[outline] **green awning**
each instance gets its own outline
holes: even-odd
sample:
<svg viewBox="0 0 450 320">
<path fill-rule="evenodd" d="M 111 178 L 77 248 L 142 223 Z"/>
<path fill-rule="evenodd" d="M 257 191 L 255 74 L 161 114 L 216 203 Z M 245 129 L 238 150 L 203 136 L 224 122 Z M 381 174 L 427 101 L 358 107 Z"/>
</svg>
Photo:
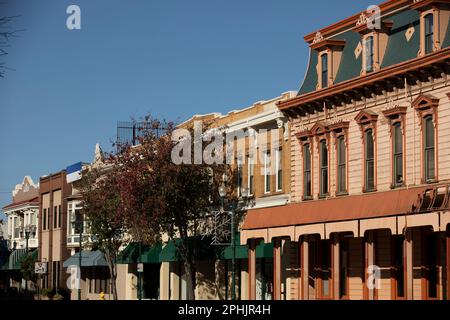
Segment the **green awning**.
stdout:
<svg viewBox="0 0 450 320">
<path fill-rule="evenodd" d="M 190 237 L 185 240 L 191 248 L 193 252 L 195 259 L 199 261 L 214 260 L 218 257 L 218 250 L 217 246 L 211 245 L 211 239 L 207 238 L 199 237 Z M 180 244 L 182 240 L 180 239 L 174 239 L 176 240 L 171 240 L 163 247 L 159 257 L 161 262 L 173 262 L 182 260 L 177 248 Z"/>
<path fill-rule="evenodd" d="M 26 254 L 26 249 L 17 249 L 13 251 L 12 251 L 9 256 L 8 258 L 3 265 L 2 264 L 1 270 L 20 270 L 21 268 L 21 263 Z"/>
<path fill-rule="evenodd" d="M 262 242 L 256 247 L 256 258 L 273 258 L 273 243 L 268 243 L 266 244 Z M 235 251 L 235 259 L 248 259 L 248 247 L 245 245 L 240 245 L 240 234 L 236 234 L 235 241 L 236 246 Z M 233 256 L 233 251 L 231 245 L 224 247 L 222 251 L 220 252 L 219 259 L 226 260 L 231 260 Z"/>
<path fill-rule="evenodd" d="M 130 243 L 123 251 L 118 254 L 117 264 L 128 264 L 141 262 L 146 263 L 174 262 L 182 260 L 181 256 L 178 251 L 178 247 L 182 239 L 176 239 L 170 240 L 164 245 L 158 244 L 150 247 L 146 246 L 142 246 L 141 251 L 142 253 L 139 260 L 139 243 Z M 191 237 L 186 240 L 192 249 L 195 259 L 199 261 L 214 260 L 218 259 L 223 260 L 231 260 L 233 256 L 233 251 L 231 245 L 227 245 L 221 246 L 211 245 L 211 239 L 199 237 Z M 273 243 L 266 244 L 261 242 L 256 249 L 256 258 L 269 258 L 273 257 Z M 240 236 L 238 233 L 235 238 L 236 249 L 235 254 L 236 259 L 248 259 L 248 247 L 244 245 L 240 245 Z"/>
<path fill-rule="evenodd" d="M 256 248 L 256 258 L 273 258 L 273 254 L 274 248 L 273 243 L 263 243 L 261 242 Z"/>
<path fill-rule="evenodd" d="M 159 263 L 160 261 L 160 255 L 162 248 L 162 246 L 163 245 L 159 244 L 151 247 L 146 247 L 142 255 L 141 256 L 141 260 L 139 260 L 143 263 Z"/>
<path fill-rule="evenodd" d="M 105 266 L 109 266 L 108 265 L 106 261 L 102 252 L 98 250 L 95 251 L 83 250 L 81 256 L 81 267 Z M 67 268 L 71 266 L 79 266 L 80 261 L 79 260 L 80 254 L 78 251 L 77 253 L 69 258 L 63 263 L 63 268 Z"/>
<path fill-rule="evenodd" d="M 120 252 L 117 258 L 116 263 L 119 264 L 124 264 L 137 263 L 137 262 L 139 255 L 139 244 L 137 243 L 130 243 L 125 249 Z"/>
<path fill-rule="evenodd" d="M 22 263 L 25 259 L 27 255 L 25 253 L 20 259 L 16 261 L 16 262 L 14 265 L 14 270 L 21 270 L 22 268 Z M 29 256 L 35 261 L 37 261 L 38 255 L 38 250 L 36 249 L 28 253 L 28 257 Z"/>
<path fill-rule="evenodd" d="M 141 250 L 141 255 L 139 260 L 139 243 L 132 242 L 124 250 L 119 253 L 117 260 L 117 264 L 128 264 L 141 262 L 144 263 L 160 263 L 160 258 L 159 258 L 162 248 L 161 243 L 150 247 L 148 246 L 142 245 Z"/>
<path fill-rule="evenodd" d="M 161 262 L 172 262 L 179 261 L 178 252 L 174 241 L 170 240 L 162 249 L 160 253 L 159 258 Z"/>
</svg>

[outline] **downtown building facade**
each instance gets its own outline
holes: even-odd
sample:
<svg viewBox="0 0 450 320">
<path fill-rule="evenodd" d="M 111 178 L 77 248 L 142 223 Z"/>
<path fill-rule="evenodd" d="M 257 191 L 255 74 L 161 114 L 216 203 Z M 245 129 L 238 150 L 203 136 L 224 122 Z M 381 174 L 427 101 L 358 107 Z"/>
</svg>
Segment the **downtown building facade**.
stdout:
<svg viewBox="0 0 450 320">
<path fill-rule="evenodd" d="M 1 291 L 6 292 L 8 289 L 17 292 L 26 288 L 32 290 L 36 290 L 32 282 L 26 283 L 21 273 L 21 263 L 26 257 L 30 256 L 36 259 L 38 251 L 39 203 L 39 185 L 34 183 L 30 176 L 25 176 L 21 183 L 17 184 L 12 191 L 12 202 L 2 208 L 6 218 L 6 232 L 3 233 L 0 240 L 2 256 L 0 267 L 0 271 Z"/>
<path fill-rule="evenodd" d="M 249 299 L 257 299 L 258 271 L 255 247 L 261 243 L 272 243 L 274 247 L 273 260 L 274 299 L 306 300 L 325 299 L 411 300 L 446 299 L 450 298 L 450 215 L 449 211 L 450 157 L 450 88 L 449 83 L 450 63 L 450 3 L 446 1 L 417 0 L 413 1 L 393 0 L 381 3 L 378 21 L 365 11 L 304 37 L 310 48 L 309 65 L 302 85 L 296 98 L 278 103 L 279 110 L 289 119 L 291 150 L 291 203 L 283 206 L 249 210 L 244 222 L 240 241 L 249 248 Z"/>
<path fill-rule="evenodd" d="M 245 187 L 254 201 L 237 225 L 235 258 L 236 284 L 232 289 L 232 252 L 230 246 L 215 247 L 199 233 L 191 235 L 196 247 L 196 299 L 231 299 L 233 288 L 240 300 L 393 299 L 448 299 L 450 282 L 449 198 L 450 194 L 450 90 L 449 82 L 450 40 L 450 8 L 448 0 L 391 0 L 380 4 L 379 20 L 376 12 L 362 12 L 306 36 L 310 51 L 307 71 L 298 93 L 287 92 L 278 97 L 223 115 L 214 113 L 193 117 L 179 126 L 186 127 L 197 121 L 207 123 L 227 134 L 244 131 L 245 135 L 236 137 L 233 167 L 236 174 L 232 178 L 238 198 Z M 110 300 L 110 277 L 102 254 L 89 249 L 90 238 L 88 225 L 84 224 L 83 233 L 76 230 L 82 207 L 76 183 L 67 177 L 67 169 L 57 173 L 40 179 L 38 194 L 28 204 L 40 214 L 36 220 L 38 260 L 47 264 L 47 272 L 40 280 L 39 286 L 57 291 L 70 291 L 70 299 L 77 299 L 78 290 L 67 288 L 68 268 L 79 265 L 81 241 L 81 299 L 98 299 L 101 292 Z M 131 241 L 122 251 L 117 262 L 117 286 L 119 299 L 128 300 L 141 299 L 186 300 L 189 285 L 174 241 L 166 239 L 161 245 L 143 248 Z M 8 234 L 22 248 L 23 242 L 13 217 L 20 216 L 14 204 L 5 208 L 9 218 Z M 91 166 L 102 166 L 101 152 L 97 146 L 94 162 L 83 165 L 83 170 Z M 253 143 L 257 154 L 251 153 Z"/>
<path fill-rule="evenodd" d="M 190 128 L 197 122 L 202 124 L 203 128 L 216 129 L 224 136 L 232 135 L 235 148 L 232 161 L 234 176 L 228 178 L 228 183 L 236 184 L 233 188 L 239 198 L 245 187 L 254 201 L 253 207 L 260 208 L 283 205 L 290 201 L 290 154 L 289 125 L 287 119 L 278 109 L 276 104 L 295 97 L 295 92 L 287 92 L 272 99 L 257 102 L 246 108 L 232 111 L 224 115 L 216 113 L 195 116 L 180 124 L 178 128 Z M 141 246 L 133 241 L 120 253 L 117 266 L 118 274 L 118 291 L 119 299 L 140 299 L 187 300 L 189 286 L 184 269 L 184 264 L 177 251 L 176 239 L 170 240 L 163 236 L 163 244 L 151 247 Z M 195 248 L 196 281 L 195 296 L 196 300 L 230 300 L 232 296 L 232 250 L 230 245 L 213 245 L 209 236 L 215 231 L 207 227 L 192 234 L 188 240 Z M 237 299 L 244 300 L 248 299 L 248 252 L 246 246 L 240 244 L 240 226 L 243 222 L 238 220 L 235 241 L 236 247 L 235 262 L 235 295 Z M 272 291 L 269 284 L 272 277 L 273 244 L 262 244 L 257 249 L 257 260 L 263 273 L 259 280 L 261 285 L 258 293 L 261 300 L 271 298 Z M 261 148 L 257 148 L 263 162 L 251 159 L 258 156 L 250 152 L 249 141 L 256 144 L 258 133 L 262 131 L 268 132 Z M 278 159 L 271 170 L 269 160 Z M 274 139 L 271 139 L 271 133 L 275 130 Z M 138 267 L 139 264 L 143 265 L 140 272 Z M 269 157 L 272 152 L 273 158 Z"/>
</svg>

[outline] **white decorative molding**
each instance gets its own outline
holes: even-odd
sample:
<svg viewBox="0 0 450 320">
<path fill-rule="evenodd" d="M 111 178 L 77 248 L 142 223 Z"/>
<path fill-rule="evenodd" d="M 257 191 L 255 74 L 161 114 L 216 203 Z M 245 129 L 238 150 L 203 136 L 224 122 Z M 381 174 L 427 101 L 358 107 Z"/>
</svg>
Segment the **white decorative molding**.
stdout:
<svg viewBox="0 0 450 320">
<path fill-rule="evenodd" d="M 355 58 L 358 59 L 361 54 L 363 50 L 361 41 L 360 41 L 354 51 Z"/>
<path fill-rule="evenodd" d="M 323 41 L 324 39 L 320 31 L 318 32 L 317 32 L 314 38 L 313 43 L 313 44 Z"/>
<path fill-rule="evenodd" d="M 405 37 L 408 43 L 411 39 L 415 32 L 415 30 L 414 26 L 410 26 L 405 32 Z"/>
<path fill-rule="evenodd" d="M 359 18 L 356 23 L 356 26 L 360 26 L 364 24 L 367 24 L 368 20 L 367 16 L 363 13 L 361 13 L 361 16 L 360 14 Z"/>
</svg>

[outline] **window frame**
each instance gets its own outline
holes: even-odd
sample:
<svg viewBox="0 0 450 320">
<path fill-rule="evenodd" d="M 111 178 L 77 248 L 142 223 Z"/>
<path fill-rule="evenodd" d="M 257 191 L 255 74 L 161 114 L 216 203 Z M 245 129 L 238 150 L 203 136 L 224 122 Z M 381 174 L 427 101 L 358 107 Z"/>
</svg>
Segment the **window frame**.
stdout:
<svg viewBox="0 0 450 320">
<path fill-rule="evenodd" d="M 329 160 L 330 162 L 328 142 L 326 138 L 324 137 L 322 138 L 321 138 L 318 144 L 319 158 L 319 198 L 323 198 L 329 195 Z M 325 166 L 323 160 L 324 156 L 324 149 L 322 148 L 325 148 L 326 161 L 326 165 Z M 324 185 L 325 183 L 324 176 L 326 180 L 326 190 L 324 190 Z M 324 175 L 325 172 L 325 177 Z"/>
<path fill-rule="evenodd" d="M 343 135 L 339 135 L 336 139 L 336 165 L 337 169 L 336 174 L 336 194 L 345 194 L 348 192 L 347 183 L 347 148 L 346 137 Z M 343 146 L 343 153 L 342 157 L 344 158 L 344 162 L 340 162 L 342 149 L 341 148 L 341 143 Z M 342 178 L 344 180 L 342 189 Z M 342 171 L 343 174 L 341 178 Z"/>
<path fill-rule="evenodd" d="M 349 153 L 348 146 L 348 132 L 350 121 L 339 121 L 329 126 L 329 130 L 331 131 L 334 143 L 335 163 L 335 188 L 334 193 L 335 191 L 336 196 L 348 195 L 348 157 Z M 344 163 L 339 164 L 339 139 L 342 139 L 344 144 L 344 155 L 345 159 Z M 341 190 L 339 185 L 340 181 L 339 176 L 339 167 L 345 167 L 344 172 L 345 186 L 345 190 Z"/>
<path fill-rule="evenodd" d="M 429 54 L 433 52 L 434 52 L 435 44 L 435 36 L 436 36 L 434 27 L 435 23 L 435 21 L 434 12 L 426 12 L 423 16 L 423 28 L 424 32 L 423 39 L 423 46 L 424 54 Z M 430 27 L 428 23 L 430 21 L 426 18 L 428 18 L 431 17 L 431 29 L 427 34 L 427 29 Z M 429 37 L 431 37 L 431 44 L 430 44 L 428 40 Z M 431 45 L 431 48 L 427 46 Z"/>
<path fill-rule="evenodd" d="M 302 167 L 303 193 L 303 200 L 308 200 L 312 199 L 313 195 L 313 169 L 312 154 L 311 149 L 312 145 L 310 141 L 308 141 L 302 144 L 302 157 L 303 163 Z M 309 168 L 310 169 L 306 170 L 306 163 L 307 165 L 306 158 L 306 149 L 309 153 Z M 307 176 L 306 176 L 309 172 L 309 194 L 308 191 L 307 180 Z"/>
<path fill-rule="evenodd" d="M 264 153 L 264 194 L 270 194 L 271 192 L 271 184 L 270 165 L 270 161 L 267 160 L 269 160 L 271 155 L 270 150 L 265 150 Z"/>
<path fill-rule="evenodd" d="M 372 111 L 362 110 L 355 118 L 355 120 L 360 127 L 362 144 L 362 170 L 364 179 L 363 181 L 362 192 L 364 193 L 377 191 L 377 125 L 378 115 Z M 366 142 L 366 133 L 368 130 L 372 130 L 373 150 L 373 171 L 374 175 L 373 179 L 374 181 L 372 190 L 367 188 L 367 184 L 368 180 L 366 167 L 367 169 L 366 153 L 367 149 Z"/>
<path fill-rule="evenodd" d="M 399 187 L 404 185 L 404 145 L 404 137 L 403 130 L 401 122 L 394 122 L 392 125 L 392 157 L 393 163 L 392 161 L 393 171 L 393 187 Z M 398 164 L 400 164 L 401 168 L 401 181 L 397 181 L 398 171 L 399 171 Z M 396 142 L 401 142 L 400 148 L 399 149 Z M 400 140 L 397 140 L 397 134 L 400 134 Z M 398 158 L 400 158 L 400 162 L 397 161 Z"/>
<path fill-rule="evenodd" d="M 405 186 L 407 178 L 406 173 L 406 134 L 405 130 L 406 126 L 406 115 L 408 107 L 395 106 L 397 107 L 387 109 L 382 112 L 388 121 L 390 133 L 391 145 L 391 189 Z M 400 153 L 402 157 L 402 182 L 398 183 L 396 179 L 397 168 L 396 167 L 396 155 L 398 156 Z M 402 145 L 401 152 L 396 152 L 396 129 L 399 125 L 401 136 L 402 134 L 401 141 Z"/>
<path fill-rule="evenodd" d="M 43 208 L 42 221 L 42 230 L 47 230 L 47 208 Z"/>
<path fill-rule="evenodd" d="M 419 95 L 412 103 L 413 108 L 416 110 L 419 121 L 420 128 L 421 132 L 421 177 L 422 183 L 434 183 L 439 181 L 439 177 L 438 156 L 439 152 L 438 147 L 439 146 L 438 139 L 438 106 L 440 100 L 430 95 Z M 430 179 L 428 178 L 426 173 L 425 154 L 425 138 L 426 131 L 424 118 L 431 118 L 434 130 L 434 178 Z"/>
<path fill-rule="evenodd" d="M 237 195 L 239 198 L 242 194 L 243 180 L 243 164 L 242 157 L 238 156 L 236 159 L 236 187 Z"/>
<path fill-rule="evenodd" d="M 283 189 L 283 165 L 282 148 L 281 146 L 275 150 L 276 160 L 275 158 L 276 163 L 275 174 L 276 174 L 275 179 L 275 188 L 276 192 L 281 192 Z"/>
<path fill-rule="evenodd" d="M 375 174 L 376 169 L 375 164 L 375 144 L 374 133 L 373 128 L 367 128 L 364 132 L 364 192 L 371 192 L 376 191 Z M 372 143 L 372 157 L 369 158 L 368 153 L 369 153 L 368 142 L 369 136 Z M 373 181 L 371 186 L 369 186 L 369 167 L 372 163 L 372 177 Z"/>
<path fill-rule="evenodd" d="M 427 183 L 434 182 L 436 178 L 436 131 L 434 126 L 433 115 L 427 115 L 422 118 L 423 134 L 422 153 L 423 151 L 423 163 L 424 181 Z M 432 167 L 433 174 L 432 176 L 428 176 L 430 169 L 430 164 L 428 161 L 428 155 L 432 153 L 433 161 Z M 428 133 L 432 134 L 432 146 L 427 146 L 427 141 L 429 140 L 427 136 Z M 428 130 L 428 123 L 431 123 L 432 128 L 430 133 Z"/>
<path fill-rule="evenodd" d="M 252 196 L 254 193 L 254 155 L 249 155 L 251 154 L 247 155 L 247 159 L 248 163 L 247 164 L 247 186 L 248 188 L 249 196 Z"/>
<path fill-rule="evenodd" d="M 364 42 L 364 72 L 366 73 L 370 73 L 376 70 L 374 66 L 375 62 L 375 38 L 373 34 L 371 34 L 364 38 L 363 44 Z M 369 53 L 368 46 L 369 42 L 371 51 Z M 370 65 L 370 69 L 369 70 L 369 65 Z M 368 64 L 369 60 L 370 64 Z"/>
<path fill-rule="evenodd" d="M 320 55 L 320 87 L 323 89 L 328 87 L 329 71 L 329 52 L 325 52 L 321 54 Z M 324 70 L 324 62 L 326 62 L 326 67 Z M 324 76 L 325 74 L 325 78 Z"/>
</svg>

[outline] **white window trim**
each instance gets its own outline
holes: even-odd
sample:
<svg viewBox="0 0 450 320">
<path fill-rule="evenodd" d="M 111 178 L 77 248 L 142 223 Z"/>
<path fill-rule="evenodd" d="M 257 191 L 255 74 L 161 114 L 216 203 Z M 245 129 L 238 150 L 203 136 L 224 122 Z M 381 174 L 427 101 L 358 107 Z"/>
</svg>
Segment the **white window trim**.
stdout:
<svg viewBox="0 0 450 320">
<path fill-rule="evenodd" d="M 247 173 L 247 187 L 249 192 L 249 196 L 252 196 L 253 194 L 252 190 L 253 191 L 250 187 L 250 179 L 252 170 L 253 168 L 253 181 L 254 179 L 254 163 L 253 165 L 254 159 L 253 161 L 254 157 L 252 154 L 252 156 L 248 156 Z M 254 190 L 254 180 L 253 182 L 253 188 Z"/>
<path fill-rule="evenodd" d="M 238 181 L 236 181 L 237 185 L 237 192 L 239 198 L 241 195 L 241 190 L 243 178 L 243 162 L 241 158 L 239 156 L 237 160 L 237 165 Z"/>
<path fill-rule="evenodd" d="M 276 155 L 276 160 L 275 158 L 276 164 L 276 169 L 275 167 L 276 173 L 276 186 L 275 188 L 277 192 L 282 191 L 284 187 L 278 188 L 279 183 L 279 174 L 280 164 L 282 167 L 282 163 L 280 163 L 280 158 L 282 161 L 281 154 L 281 149 L 278 148 L 275 153 Z"/>
<path fill-rule="evenodd" d="M 269 153 L 269 151 L 265 151 L 264 154 L 264 194 L 270 194 L 270 175 L 268 175 L 268 170 L 270 173 L 270 169 L 268 166 L 268 160 L 270 156 Z M 269 190 L 267 190 L 267 179 L 269 179 Z"/>
</svg>

